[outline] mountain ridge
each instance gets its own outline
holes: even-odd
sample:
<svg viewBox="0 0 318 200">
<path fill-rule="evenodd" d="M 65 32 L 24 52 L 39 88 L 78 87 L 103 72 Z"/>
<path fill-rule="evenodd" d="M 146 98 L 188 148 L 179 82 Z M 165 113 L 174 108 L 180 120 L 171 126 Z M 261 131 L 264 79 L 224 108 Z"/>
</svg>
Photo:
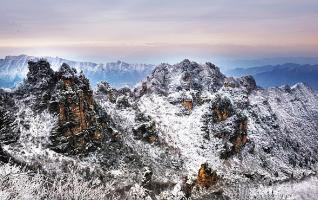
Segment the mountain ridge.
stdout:
<svg viewBox="0 0 318 200">
<path fill-rule="evenodd" d="M 161 64 L 133 90 L 127 88 L 117 89 L 105 82 L 98 85 L 96 91 L 91 90 L 88 79 L 81 73 L 64 63 L 58 72 L 54 72 L 47 61 L 29 62 L 29 76 L 17 90 L 9 91 L 1 90 L 0 99 L 1 122 L 1 148 L 5 155 L 10 156 L 16 160 L 53 176 L 65 170 L 65 166 L 78 166 L 81 172 L 94 179 L 112 181 L 115 189 L 112 193 L 122 198 L 129 197 L 138 188 L 144 198 L 153 199 L 180 199 L 184 198 L 203 199 L 245 199 L 239 188 L 241 184 L 249 187 L 248 194 L 251 198 L 265 195 L 271 186 L 303 179 L 317 174 L 318 168 L 318 142 L 318 93 L 301 83 L 291 87 L 287 86 L 265 89 L 257 87 L 254 78 L 250 76 L 237 78 L 227 77 L 221 73 L 218 67 L 211 63 L 200 64 L 186 59 L 174 65 Z M 284 195 L 283 191 L 272 191 L 273 199 L 279 199 L 280 195 Z M 55 125 L 61 128 L 56 142 Z M 98 139 L 95 148 L 90 147 Z M 96 134 L 102 136 L 95 138 Z"/>
<path fill-rule="evenodd" d="M 255 78 L 260 86 L 265 87 L 269 87 L 278 86 L 286 84 L 293 85 L 299 82 L 304 82 L 312 87 L 317 90 L 318 88 L 318 81 L 316 78 L 318 75 L 318 65 L 303 65 L 291 63 L 286 63 L 281 65 L 269 65 L 257 67 L 247 68 L 237 68 L 229 71 L 228 70 L 226 74 L 234 76 L 251 75 Z"/>
<path fill-rule="evenodd" d="M 146 64 L 129 64 L 125 62 L 121 61 L 105 63 L 83 62 L 79 62 L 65 59 L 57 57 L 43 57 L 50 63 L 53 70 L 57 71 L 60 66 L 64 63 L 72 66 L 78 70 L 76 71 L 82 71 L 90 78 L 92 83 L 94 86 L 99 82 L 103 80 L 107 80 L 117 87 L 126 85 L 133 86 L 148 74 L 149 74 L 154 67 L 154 65 Z M 41 58 L 33 56 L 23 55 L 17 56 L 6 56 L 0 63 L 0 69 L 1 85 L 8 87 L 13 86 L 22 81 L 25 77 L 27 73 L 27 63 L 30 59 L 35 61 L 41 59 Z"/>
</svg>

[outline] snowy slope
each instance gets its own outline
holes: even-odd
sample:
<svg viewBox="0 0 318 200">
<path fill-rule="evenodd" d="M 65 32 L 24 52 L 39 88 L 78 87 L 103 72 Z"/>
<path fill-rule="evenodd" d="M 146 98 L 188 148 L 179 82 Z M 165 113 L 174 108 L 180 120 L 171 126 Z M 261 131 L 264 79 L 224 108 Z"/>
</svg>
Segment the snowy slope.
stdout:
<svg viewBox="0 0 318 200">
<path fill-rule="evenodd" d="M 127 117 L 134 118 L 134 110 L 127 115 L 128 108 L 113 115 L 118 126 L 127 131 L 127 143 L 137 149 L 147 149 L 146 154 L 140 151 L 143 156 L 151 158 L 156 167 L 161 164 L 153 158 L 161 157 L 162 166 L 167 158 L 177 154 L 181 164 L 176 172 L 189 177 L 195 177 L 201 164 L 206 163 L 219 174 L 226 183 L 246 182 L 251 183 L 259 182 L 265 185 L 295 179 L 300 179 L 315 174 L 317 170 L 318 131 L 318 97 L 316 92 L 302 83 L 297 84 L 292 87 L 286 86 L 279 88 L 261 89 L 256 87 L 255 83 L 251 77 L 233 78 L 228 78 L 221 74 L 217 68 L 209 63 L 202 65 L 186 60 L 175 65 L 164 64 L 157 67 L 154 71 L 135 91 L 137 98 L 133 108 L 150 117 L 155 123 L 158 131 L 159 145 L 151 144 L 156 151 L 148 150 L 148 144 L 144 142 L 144 147 L 140 147 L 140 141 L 131 140 L 131 127 L 135 122 L 120 123 Z M 226 159 L 220 158 L 220 154 L 224 149 L 223 145 L 231 145 L 229 141 L 213 136 L 213 131 L 230 132 L 235 130 L 232 126 L 239 115 L 247 116 L 247 141 L 238 152 Z M 209 122 L 210 129 L 209 140 L 205 138 L 206 132 L 202 130 L 205 113 L 211 113 L 211 102 L 215 101 L 218 96 L 229 99 L 234 109 L 234 114 L 223 121 L 215 123 Z M 193 109 L 189 110 L 182 105 L 184 100 L 192 102 Z M 163 150 L 166 156 L 161 155 Z"/>
<path fill-rule="evenodd" d="M 316 176 L 318 168 L 318 93 L 301 82 L 291 87 L 287 86 L 276 88 L 262 89 L 256 86 L 255 80 L 250 76 L 234 78 L 224 76 L 216 66 L 210 63 L 200 64 L 186 60 L 174 65 L 162 64 L 156 67 L 151 74 L 132 90 L 125 88 L 117 90 L 106 83 L 100 83 L 94 93 L 94 105 L 96 109 L 96 118 L 103 117 L 108 120 L 104 135 L 106 139 L 102 142 L 101 147 L 87 154 L 71 155 L 59 153 L 50 148 L 50 137 L 61 113 L 53 113 L 42 103 L 47 101 L 47 93 L 56 93 L 56 89 L 49 84 L 61 72 L 55 73 L 49 68 L 44 69 L 52 75 L 52 80 L 38 69 L 27 75 L 31 82 L 26 82 L 19 90 L 1 91 L 1 113 L 5 113 L 0 119 L 5 125 L 1 125 L 1 133 L 11 131 L 14 137 L 3 135 L 11 140 L 2 145 L 3 150 L 19 162 L 38 167 L 53 173 L 61 171 L 67 165 L 75 165 L 95 171 L 105 180 L 117 182 L 115 187 L 121 192 L 138 193 L 138 198 L 159 199 L 179 199 L 188 195 L 190 190 L 193 199 L 212 199 L 218 197 L 222 199 L 249 199 L 253 196 L 272 199 L 281 199 L 285 192 L 289 194 L 288 199 L 294 199 L 307 193 L 309 182 L 316 183 Z M 201 187 L 198 180 L 202 164 L 207 164 L 217 175 L 217 182 L 207 187 Z M 298 186 L 301 180 L 305 183 L 304 187 L 292 192 L 294 185 Z M 70 77 L 64 77 L 66 84 Z"/>
</svg>

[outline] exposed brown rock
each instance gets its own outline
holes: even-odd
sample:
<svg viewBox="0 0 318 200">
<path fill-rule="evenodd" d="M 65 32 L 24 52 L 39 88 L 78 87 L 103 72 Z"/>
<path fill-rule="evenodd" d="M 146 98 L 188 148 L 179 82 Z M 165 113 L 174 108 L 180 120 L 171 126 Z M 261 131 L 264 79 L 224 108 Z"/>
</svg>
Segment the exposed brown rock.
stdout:
<svg viewBox="0 0 318 200">
<path fill-rule="evenodd" d="M 97 121 L 97 115 L 95 105 L 93 98 L 93 93 L 89 86 L 89 82 L 83 74 L 77 76 L 75 70 L 66 65 L 62 65 L 61 70 L 57 74 L 58 82 L 56 94 L 58 95 L 52 101 L 58 101 L 58 107 L 56 111 L 59 117 L 57 132 L 52 137 L 53 142 L 57 151 L 72 153 L 80 153 L 84 152 L 91 147 L 96 146 L 103 140 L 102 130 L 103 125 Z M 94 146 L 90 143 L 96 144 Z"/>
<path fill-rule="evenodd" d="M 217 95 L 211 102 L 210 108 L 211 112 L 204 115 L 203 121 L 205 124 L 200 128 L 206 133 L 205 138 L 209 138 L 209 134 L 213 134 L 214 136 L 223 140 L 223 149 L 221 152 L 220 156 L 222 159 L 226 159 L 233 155 L 241 150 L 244 145 L 248 142 L 247 133 L 247 126 L 248 118 L 241 112 L 236 111 L 233 106 L 231 100 L 227 97 L 222 97 L 221 95 Z"/>
<path fill-rule="evenodd" d="M 148 141 L 149 143 L 153 143 L 157 141 L 158 139 L 158 137 L 154 136 L 150 136 L 149 138 L 148 136 Z"/>
<path fill-rule="evenodd" d="M 247 122 L 248 122 L 246 117 L 238 115 L 237 118 L 239 118 L 232 123 L 234 123 L 234 127 L 233 132 L 229 135 L 231 135 L 229 141 L 227 141 L 231 143 L 231 145 L 228 145 L 226 142 L 225 149 L 221 154 L 221 158 L 226 159 L 232 155 L 236 154 L 234 153 L 239 153 L 243 146 L 248 142 L 247 131 Z M 223 134 L 221 133 L 215 136 L 221 136 L 219 137 L 226 140 L 226 134 Z"/>
<path fill-rule="evenodd" d="M 214 108 L 216 109 L 213 109 L 213 113 L 215 113 L 216 118 L 215 118 L 217 122 L 225 121 L 230 115 L 230 111 L 226 109 L 223 109 L 219 110 L 218 108 Z"/>
<path fill-rule="evenodd" d="M 141 90 L 140 91 L 139 96 L 141 96 L 147 93 L 148 89 L 147 87 L 147 83 L 146 82 L 142 82 Z"/>
<path fill-rule="evenodd" d="M 231 116 L 232 116 L 234 111 L 233 108 L 231 101 L 226 97 L 217 96 L 211 103 L 211 107 L 213 119 L 213 122 L 217 123 L 218 122 L 224 121 L 230 117 Z"/>
<path fill-rule="evenodd" d="M 248 141 L 247 134 L 247 119 L 244 119 L 238 123 L 238 127 L 237 134 L 234 135 L 236 136 L 232 138 L 231 141 L 233 145 L 233 152 L 238 153 L 241 149 L 247 142 Z"/>
<path fill-rule="evenodd" d="M 190 111 L 193 109 L 193 104 L 192 100 L 183 100 L 182 105 L 183 107 Z"/>
<path fill-rule="evenodd" d="M 207 188 L 211 187 L 211 186 L 216 184 L 218 180 L 218 175 L 217 177 L 216 171 L 212 171 L 210 167 L 209 167 L 207 163 L 203 164 L 202 164 L 199 170 L 196 183 L 201 187 Z"/>
<path fill-rule="evenodd" d="M 247 140 L 247 135 L 238 135 L 240 136 L 236 137 L 234 142 L 233 143 L 233 152 L 234 150 L 237 154 L 239 152 L 243 145 L 244 146 L 246 144 Z"/>
</svg>

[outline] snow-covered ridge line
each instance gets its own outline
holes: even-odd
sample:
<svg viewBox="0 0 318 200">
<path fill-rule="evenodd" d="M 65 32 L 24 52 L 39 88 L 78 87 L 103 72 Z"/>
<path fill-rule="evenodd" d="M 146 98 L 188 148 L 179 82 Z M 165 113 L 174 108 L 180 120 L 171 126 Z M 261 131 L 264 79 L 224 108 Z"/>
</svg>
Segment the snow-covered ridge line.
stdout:
<svg viewBox="0 0 318 200">
<path fill-rule="evenodd" d="M 115 87 L 120 87 L 127 86 L 132 87 L 148 75 L 149 75 L 155 66 L 150 64 L 146 64 L 128 63 L 121 61 L 105 63 L 82 62 L 72 61 L 57 57 L 42 57 L 50 63 L 51 67 L 56 72 L 64 62 L 73 68 L 75 68 L 78 72 L 83 71 L 86 76 L 90 79 L 92 85 L 95 86 L 98 82 L 102 81 L 106 81 L 110 83 Z M 0 59 L 0 88 L 10 88 L 15 87 L 19 83 L 25 78 L 28 71 L 28 60 L 37 61 L 42 58 L 37 57 L 24 55 L 18 56 L 8 56 L 4 59 Z"/>
<path fill-rule="evenodd" d="M 28 69 L 27 68 L 27 64 L 28 60 L 32 60 L 36 61 L 42 58 L 46 59 L 51 65 L 52 69 L 56 71 L 64 63 L 66 63 L 80 71 L 80 70 L 87 71 L 96 72 L 101 71 L 105 72 L 116 71 L 142 71 L 152 69 L 154 68 L 154 65 L 148 64 L 131 63 L 127 63 L 122 61 L 103 63 L 99 63 L 79 61 L 74 61 L 61 58 L 57 57 L 48 57 L 50 56 L 43 57 L 39 57 L 24 55 L 20 55 L 18 56 L 7 56 L 3 59 L 0 60 L 0 76 L 5 76 L 12 77 L 16 76 L 23 77 L 27 74 Z"/>
</svg>

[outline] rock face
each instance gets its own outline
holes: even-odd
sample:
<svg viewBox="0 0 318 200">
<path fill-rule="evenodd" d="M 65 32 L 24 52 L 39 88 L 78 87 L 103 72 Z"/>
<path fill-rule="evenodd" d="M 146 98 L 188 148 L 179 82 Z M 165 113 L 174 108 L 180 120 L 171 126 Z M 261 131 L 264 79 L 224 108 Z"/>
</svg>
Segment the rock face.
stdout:
<svg viewBox="0 0 318 200">
<path fill-rule="evenodd" d="M 142 113 L 139 113 L 136 117 L 137 124 L 132 130 L 135 139 L 139 140 L 143 140 L 149 143 L 154 143 L 158 142 L 158 131 L 156 130 L 156 126 L 154 121 L 152 120 L 150 116 L 146 116 Z"/>
<path fill-rule="evenodd" d="M 10 143 L 17 141 L 17 140 L 19 136 L 19 131 L 15 132 L 14 129 L 14 117 L 11 112 L 11 109 L 14 108 L 14 102 L 12 98 L 12 95 L 0 89 L 0 103 L 1 101 L 0 110 L 0 139 L 1 143 L 7 144 Z"/>
<path fill-rule="evenodd" d="M 60 67 L 59 71 L 55 72 L 51 69 L 50 64 L 45 60 L 40 60 L 36 62 L 29 60 L 29 71 L 23 84 L 18 87 L 14 93 L 7 93 L 11 95 L 11 99 L 17 99 L 20 103 L 30 106 L 33 111 L 40 113 L 47 109 L 54 115 L 58 115 L 58 122 L 56 126 L 52 131 L 50 138 L 51 142 L 51 147 L 57 152 L 72 154 L 84 153 L 97 148 L 101 143 L 104 137 L 107 132 L 108 118 L 100 117 L 104 115 L 102 111 L 97 108 L 94 99 L 93 92 L 90 88 L 89 81 L 82 73 L 78 74 L 75 69 L 65 64 Z M 17 106 L 13 101 L 11 109 Z M 9 116 L 2 120 L 11 120 Z"/>
<path fill-rule="evenodd" d="M 102 140 L 104 134 L 102 129 L 107 126 L 99 122 L 94 100 L 93 97 L 93 92 L 90 88 L 88 79 L 82 74 L 78 76 L 75 69 L 71 69 L 67 64 L 63 64 L 60 69 L 56 74 L 58 82 L 55 89 L 55 92 L 50 101 L 50 106 L 52 111 L 58 113 L 59 124 L 51 138 L 53 142 L 54 149 L 59 152 L 78 153 L 98 147 Z"/>
<path fill-rule="evenodd" d="M 202 164 L 199 170 L 196 182 L 200 187 L 208 188 L 212 186 L 213 185 L 215 185 L 218 179 L 216 172 L 217 171 L 212 171 L 212 170 L 208 165 L 207 163 L 203 164 Z"/>
<path fill-rule="evenodd" d="M 205 137 L 209 139 L 211 134 L 212 136 L 222 139 L 223 143 L 223 149 L 220 155 L 220 157 L 224 159 L 228 158 L 232 155 L 239 152 L 243 146 L 247 143 L 248 120 L 246 116 L 240 110 L 236 110 L 232 104 L 231 100 L 227 97 L 216 95 L 216 97 L 210 102 L 209 111 L 203 115 L 203 125 L 201 129 L 207 133 Z"/>
<path fill-rule="evenodd" d="M 208 63 L 202 65 L 188 60 L 185 60 L 180 63 L 174 65 L 162 64 L 155 68 L 152 74 L 142 83 L 140 87 L 135 89 L 135 96 L 142 99 L 143 96 L 157 95 L 167 99 L 169 103 L 182 108 L 181 113 L 189 116 L 194 109 L 206 103 L 209 104 L 209 109 L 205 114 L 201 116 L 203 124 L 201 127 L 204 137 L 207 139 L 214 137 L 221 139 L 223 147 L 220 154 L 221 158 L 226 159 L 240 151 L 248 141 L 248 120 L 244 113 L 249 107 L 248 95 L 257 89 L 255 81 L 252 76 L 247 76 L 239 78 L 225 77 L 215 65 Z M 238 99 L 236 96 L 240 96 Z"/>
<path fill-rule="evenodd" d="M 103 97 L 105 100 L 105 94 L 106 96 L 106 100 L 117 105 L 115 106 L 119 109 L 123 108 L 127 108 L 131 106 L 133 104 L 134 96 L 132 92 L 129 88 L 125 87 L 118 89 L 113 88 L 106 82 L 102 82 L 97 85 L 97 89 L 96 93 L 97 97 L 99 95 Z"/>
<path fill-rule="evenodd" d="M 100 95 L 105 96 L 106 94 L 106 99 L 112 103 L 116 103 L 116 102 L 118 95 L 118 91 L 110 86 L 108 82 L 102 81 L 104 82 L 100 82 L 97 86 L 97 92 L 96 90 L 97 95 Z"/>
<path fill-rule="evenodd" d="M 232 104 L 229 98 L 225 97 L 217 96 L 211 103 L 210 108 L 212 112 L 212 119 L 214 123 L 224 121 L 228 118 L 232 116 L 234 111 L 233 108 Z"/>
</svg>

